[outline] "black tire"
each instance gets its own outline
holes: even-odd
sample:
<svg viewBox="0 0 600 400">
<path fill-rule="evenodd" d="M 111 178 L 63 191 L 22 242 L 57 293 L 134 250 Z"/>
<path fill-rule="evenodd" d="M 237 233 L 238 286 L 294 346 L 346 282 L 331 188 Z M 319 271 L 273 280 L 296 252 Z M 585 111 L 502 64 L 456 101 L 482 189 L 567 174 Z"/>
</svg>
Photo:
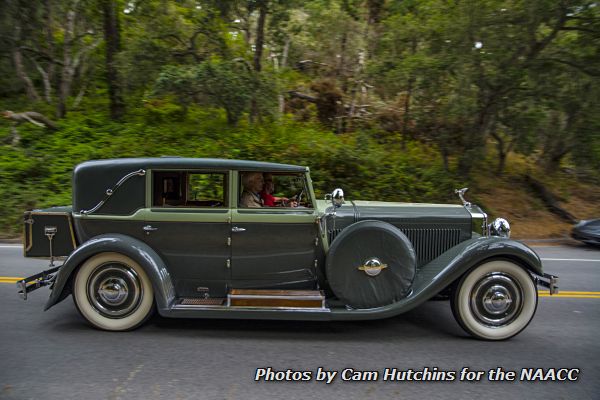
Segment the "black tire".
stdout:
<svg viewBox="0 0 600 400">
<path fill-rule="evenodd" d="M 380 221 L 365 220 L 356 223 L 342 231 L 336 238 L 332 244 L 327 257 L 326 271 L 329 284 L 335 295 L 346 304 L 354 308 L 364 309 L 385 306 L 406 297 L 410 291 L 416 270 L 416 256 L 409 239 L 397 228 L 390 224 Z"/>
<path fill-rule="evenodd" d="M 78 310 L 89 323 L 100 329 L 111 331 L 125 331 L 133 329 L 144 323 L 152 314 L 154 310 L 154 297 L 152 284 L 143 268 L 130 258 L 120 253 L 107 252 L 95 255 L 86 261 L 78 270 L 73 282 L 73 297 Z"/>
<path fill-rule="evenodd" d="M 508 260 L 492 260 L 484 263 L 472 269 L 463 276 L 458 283 L 451 298 L 451 307 L 456 320 L 465 331 L 474 337 L 486 340 L 503 340 L 511 338 L 525 329 L 535 315 L 538 299 L 536 286 L 531 275 L 523 267 Z"/>
</svg>

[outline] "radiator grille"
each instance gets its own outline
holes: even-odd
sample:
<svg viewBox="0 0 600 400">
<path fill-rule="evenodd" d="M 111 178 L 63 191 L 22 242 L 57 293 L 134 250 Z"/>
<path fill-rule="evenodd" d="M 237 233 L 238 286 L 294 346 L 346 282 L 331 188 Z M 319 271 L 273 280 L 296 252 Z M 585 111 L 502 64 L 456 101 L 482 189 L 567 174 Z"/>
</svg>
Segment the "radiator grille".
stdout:
<svg viewBox="0 0 600 400">
<path fill-rule="evenodd" d="M 411 242 L 416 254 L 418 267 L 426 264 L 439 256 L 452 247 L 460 243 L 461 239 L 461 230 L 454 228 L 399 228 L 408 238 Z M 335 238 L 343 229 L 328 230 L 329 242 L 331 244 Z"/>
</svg>

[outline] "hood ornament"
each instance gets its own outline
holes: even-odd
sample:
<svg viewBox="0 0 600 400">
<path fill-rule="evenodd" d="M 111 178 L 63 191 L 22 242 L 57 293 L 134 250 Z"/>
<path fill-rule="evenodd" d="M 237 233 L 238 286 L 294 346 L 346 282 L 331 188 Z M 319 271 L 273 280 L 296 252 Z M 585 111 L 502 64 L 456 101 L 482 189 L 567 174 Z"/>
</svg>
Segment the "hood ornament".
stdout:
<svg viewBox="0 0 600 400">
<path fill-rule="evenodd" d="M 465 187 L 466 188 L 459 189 L 455 189 L 455 194 L 459 194 L 458 195 L 462 202 L 465 207 L 470 207 L 471 205 L 471 203 L 465 200 L 464 194 L 470 189 Z"/>
</svg>

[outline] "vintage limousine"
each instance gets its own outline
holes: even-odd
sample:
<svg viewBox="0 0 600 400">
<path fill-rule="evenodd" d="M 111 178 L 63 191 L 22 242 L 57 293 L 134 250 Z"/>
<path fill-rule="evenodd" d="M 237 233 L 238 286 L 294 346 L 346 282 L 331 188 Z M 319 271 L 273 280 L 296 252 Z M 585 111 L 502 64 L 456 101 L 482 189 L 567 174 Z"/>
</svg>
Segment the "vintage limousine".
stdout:
<svg viewBox="0 0 600 400">
<path fill-rule="evenodd" d="M 543 273 L 540 259 L 532 249 L 510 238 L 510 227 L 503 218 L 488 224 L 487 215 L 477 206 L 464 200 L 464 189 L 458 192 L 463 204 L 449 205 L 344 200 L 342 189 L 336 189 L 323 200 L 315 198 L 308 167 L 262 162 L 215 159 L 165 157 L 89 161 L 76 166 L 73 175 L 73 205 L 28 211 L 24 215 L 24 256 L 50 258 L 51 268 L 17 283 L 23 297 L 33 290 L 50 284 L 51 291 L 46 310 L 71 294 L 81 315 L 95 327 L 116 331 L 133 329 L 143 323 L 156 309 L 162 317 L 286 319 L 303 320 L 358 320 L 388 318 L 407 311 L 434 297 L 449 299 L 454 316 L 465 331 L 477 338 L 499 341 L 516 335 L 529 324 L 537 308 L 537 284 L 557 293 L 556 277 Z M 268 184 L 273 205 L 267 206 L 264 196 Z M 53 266 L 56 259 L 62 259 L 61 266 Z"/>
</svg>

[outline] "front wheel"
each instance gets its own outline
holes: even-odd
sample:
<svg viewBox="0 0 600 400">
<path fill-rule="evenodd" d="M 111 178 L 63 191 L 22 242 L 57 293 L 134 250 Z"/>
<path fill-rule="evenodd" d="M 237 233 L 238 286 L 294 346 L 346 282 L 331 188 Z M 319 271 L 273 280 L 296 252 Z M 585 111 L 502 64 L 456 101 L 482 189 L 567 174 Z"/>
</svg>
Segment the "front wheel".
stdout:
<svg viewBox="0 0 600 400">
<path fill-rule="evenodd" d="M 523 267 L 510 261 L 504 260 L 496 260 L 487 262 L 476 267 L 464 275 L 459 282 L 451 298 L 452 311 L 457 321 L 466 332 L 477 338 L 488 340 L 503 340 L 515 336 L 525 328 L 534 316 L 537 306 L 537 289 L 531 276 Z"/>
<path fill-rule="evenodd" d="M 131 330 L 145 322 L 153 312 L 153 290 L 151 282 L 143 268 L 130 258 L 122 254 L 110 252 L 96 255 L 87 260 L 78 270 L 74 280 L 73 289 L 73 295 L 75 303 L 81 315 L 94 326 L 101 329 L 112 331 L 120 331 Z"/>
</svg>

